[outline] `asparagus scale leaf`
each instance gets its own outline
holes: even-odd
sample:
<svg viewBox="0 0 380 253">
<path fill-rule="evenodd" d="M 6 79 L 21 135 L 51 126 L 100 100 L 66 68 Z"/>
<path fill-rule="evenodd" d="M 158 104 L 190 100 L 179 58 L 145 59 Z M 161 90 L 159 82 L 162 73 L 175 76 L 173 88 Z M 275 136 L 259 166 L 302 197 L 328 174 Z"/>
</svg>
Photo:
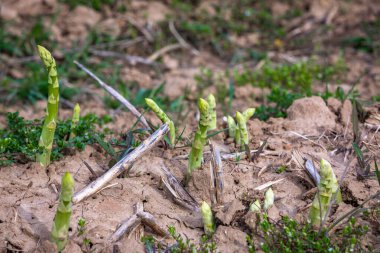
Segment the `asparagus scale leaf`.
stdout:
<svg viewBox="0 0 380 253">
<path fill-rule="evenodd" d="M 175 143 L 175 140 L 176 136 L 174 123 L 166 114 L 155 102 L 155 101 L 149 98 L 146 98 L 145 101 L 146 103 L 149 107 L 163 123 L 168 123 L 169 127 L 169 133 L 171 145 L 173 147 Z"/>
<path fill-rule="evenodd" d="M 55 61 L 50 52 L 45 48 L 41 46 L 37 46 L 40 57 L 47 70 L 48 74 L 48 97 L 46 114 L 42 131 L 39 142 L 39 147 L 42 147 L 42 153 L 37 156 L 37 161 L 40 162 L 41 166 L 46 167 L 50 164 L 50 157 L 54 139 L 54 135 L 56 127 L 57 122 L 59 99 L 59 86 L 57 70 Z"/>
<path fill-rule="evenodd" d="M 72 213 L 72 198 L 74 191 L 74 180 L 68 171 L 66 172 L 62 178 L 60 198 L 59 203 L 56 214 L 54 219 L 52 231 L 51 236 L 52 241 L 56 244 L 59 252 L 61 252 L 65 247 L 68 241 L 68 235 L 71 215 Z"/>
</svg>

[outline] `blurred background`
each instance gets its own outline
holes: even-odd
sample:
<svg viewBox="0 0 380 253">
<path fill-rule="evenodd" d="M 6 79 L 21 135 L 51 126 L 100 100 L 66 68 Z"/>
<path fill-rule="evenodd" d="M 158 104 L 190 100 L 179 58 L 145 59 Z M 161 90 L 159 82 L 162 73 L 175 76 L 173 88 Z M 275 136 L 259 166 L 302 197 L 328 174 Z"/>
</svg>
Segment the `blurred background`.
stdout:
<svg viewBox="0 0 380 253">
<path fill-rule="evenodd" d="M 265 121 L 270 117 L 285 117 L 287 109 L 296 98 L 314 95 L 322 96 L 326 100 L 331 97 L 341 100 L 349 96 L 372 102 L 380 99 L 380 67 L 379 63 L 380 45 L 380 2 L 368 0 L 307 0 L 303 1 L 293 0 L 186 1 L 172 0 L 163 1 L 77 0 L 2 0 L 0 4 L 0 111 L 4 112 L 12 108 L 28 108 L 32 105 L 37 106 L 47 97 L 46 75 L 36 52 L 36 45 L 40 44 L 51 50 L 57 61 L 61 87 L 62 108 L 72 108 L 77 101 L 95 101 L 94 105 L 116 110 L 121 106 L 98 88 L 97 84 L 73 64 L 74 60 L 81 62 L 138 107 L 144 106 L 144 97 L 155 97 L 159 104 L 178 119 L 185 116 L 190 103 L 209 90 L 217 94 L 218 103 L 226 115 L 245 104 L 259 108 L 255 116 Z"/>
</svg>

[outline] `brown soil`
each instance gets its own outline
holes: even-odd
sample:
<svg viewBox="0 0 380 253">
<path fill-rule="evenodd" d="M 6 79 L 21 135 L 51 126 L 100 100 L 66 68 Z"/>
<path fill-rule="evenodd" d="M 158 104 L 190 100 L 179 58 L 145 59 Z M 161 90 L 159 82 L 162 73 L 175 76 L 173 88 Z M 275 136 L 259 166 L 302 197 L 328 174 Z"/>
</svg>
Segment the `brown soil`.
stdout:
<svg viewBox="0 0 380 253">
<path fill-rule="evenodd" d="M 298 167 L 293 158 L 293 152 L 297 151 L 313 160 L 316 166 L 322 157 L 330 162 L 339 181 L 348 163 L 348 172 L 342 185 L 343 201 L 330 217 L 330 222 L 357 205 L 380 189 L 374 177 L 359 181 L 356 176 L 357 163 L 350 148 L 353 136 L 350 120 L 352 105 L 331 99 L 326 104 L 319 96 L 297 100 L 289 109 L 287 118 L 271 119 L 265 122 L 255 119 L 249 121 L 248 125 L 251 138 L 250 149 L 257 149 L 262 141 L 267 140 L 267 149 L 253 162 L 242 160 L 238 162 L 228 161 L 223 163 L 225 184 L 225 211 L 217 215 L 219 224 L 214 237 L 221 252 L 247 252 L 245 234 L 252 225 L 248 211 L 249 203 L 257 198 L 263 199 L 265 190 L 257 191 L 256 187 L 270 181 L 285 179 L 272 186 L 276 199 L 269 216 L 275 221 L 285 214 L 299 221 L 305 221 L 314 195 L 306 193 L 313 188 L 306 173 Z M 160 166 L 167 166 L 179 181 L 183 179 L 187 166 L 187 161 L 176 157 L 189 153 L 189 148 L 165 149 L 158 145 L 134 164 L 128 176 L 113 180 L 110 187 L 74 206 L 71 224 L 70 243 L 63 252 L 82 252 L 85 248 L 82 237 L 77 237 L 77 221 L 81 216 L 88 222 L 86 237 L 91 240 L 93 252 L 112 252 L 113 245 L 107 245 L 106 241 L 120 224 L 133 214 L 133 205 L 143 201 L 145 211 L 150 212 L 163 227 L 173 225 L 180 234 L 197 241 L 204 232 L 199 216 L 175 204 L 163 188 L 161 182 L 162 172 Z M 76 192 L 91 182 L 92 175 L 82 162 L 86 160 L 97 173 L 104 173 L 108 157 L 91 146 L 84 150 L 50 165 L 47 171 L 32 163 L 0 168 L 0 252 L 53 252 L 54 246 L 47 241 L 56 209 L 61 176 L 68 170 L 74 177 Z M 73 39 L 84 40 L 90 27 L 108 30 L 115 19 L 118 26 L 111 31 L 116 34 L 122 33 L 125 17 L 107 12 L 101 14 L 86 7 L 80 7 L 70 13 L 67 7 L 54 1 L 33 0 L 28 12 L 20 11 L 29 7 L 19 6 L 21 1 L 6 1 L 8 10 L 0 12 L 2 18 L 21 22 L 31 16 L 40 15 L 61 7 L 54 35 L 56 40 L 69 47 Z M 143 68 L 126 65 L 123 72 L 126 80 L 136 79 L 145 87 L 152 87 L 166 79 L 165 94 L 173 98 L 183 93 L 188 87 L 195 89 L 194 76 L 199 70 L 199 66 L 204 65 L 218 72 L 223 70 L 229 65 L 206 51 L 194 56 L 185 50 L 167 56 L 163 60 L 168 67 L 163 76 L 158 77 Z M 355 71 L 351 80 L 356 79 L 364 65 L 369 66 L 371 74 L 357 86 L 364 99 L 379 93 L 379 67 L 375 64 L 375 59 L 357 52 L 349 52 L 345 56 L 349 69 Z M 112 111 L 106 109 L 98 99 L 104 92 L 91 86 L 92 95 L 82 95 L 86 102 L 81 104 L 83 115 L 90 112 L 99 115 L 111 114 L 114 120 L 108 127 L 117 133 L 127 131 L 135 120 L 132 114 L 120 110 Z M 154 24 L 165 17 L 164 13 L 171 12 L 165 4 L 158 2 L 153 5 L 144 1 L 133 1 L 132 8 L 127 14 L 143 24 L 147 22 Z M 199 203 L 203 200 L 210 203 L 209 188 L 209 169 L 206 165 L 192 174 L 194 179 L 186 189 Z M 363 17 L 358 21 L 353 19 L 342 28 L 348 17 L 344 11 L 336 16 L 337 27 L 345 30 L 355 26 L 361 20 L 370 18 L 380 5 L 361 0 L 365 3 L 352 3 L 351 7 Z M 117 243 L 122 252 L 145 252 L 140 236 L 153 233 L 149 228 L 140 226 Z M 35 107 L 25 106 L 18 104 L 0 105 L 0 111 L 19 111 L 20 115 L 30 119 L 44 116 L 45 102 L 38 102 Z M 366 127 L 364 123 L 360 123 L 362 137 L 371 155 L 380 161 L 380 133 Z M 249 87 L 241 87 L 236 90 L 236 97 L 232 107 L 239 110 L 258 105 L 254 100 L 256 89 Z M 369 225 L 367 241 L 380 251 L 379 216 L 366 219 L 359 218 L 360 223 Z M 184 112 L 184 119 L 179 126 L 179 130 L 187 126 L 184 136 L 190 136 L 196 127 L 195 106 L 189 103 L 189 113 Z M 234 145 L 226 143 L 220 134 L 212 138 L 226 153 L 235 151 Z M 380 103 L 367 108 L 372 115 L 380 116 Z M 68 118 L 71 111 L 63 108 L 60 113 L 60 118 Z M 223 128 L 221 111 L 218 107 L 218 130 Z M 145 116 L 154 123 L 159 123 L 150 112 Z M 282 165 L 286 166 L 286 171 L 279 174 L 275 170 Z M 321 15 L 315 7 L 310 10 L 317 18 Z M 284 6 L 279 5 L 275 11 L 281 13 Z M 142 7 L 145 11 L 136 13 Z M 369 8 L 359 8 L 362 4 Z M 3 112 L 0 122 L 4 122 Z M 14 33 L 23 33 L 15 29 Z M 372 14 L 364 17 L 367 12 Z M 78 84 L 84 87 L 88 84 Z"/>
</svg>

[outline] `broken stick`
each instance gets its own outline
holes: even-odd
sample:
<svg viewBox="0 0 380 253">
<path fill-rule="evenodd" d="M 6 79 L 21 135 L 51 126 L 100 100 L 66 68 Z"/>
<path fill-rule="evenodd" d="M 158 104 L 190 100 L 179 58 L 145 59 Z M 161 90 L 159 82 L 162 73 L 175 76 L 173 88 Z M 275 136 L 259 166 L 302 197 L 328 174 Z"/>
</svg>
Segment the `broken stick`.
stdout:
<svg viewBox="0 0 380 253">
<path fill-rule="evenodd" d="M 222 160 L 219 148 L 216 146 L 211 142 L 210 145 L 210 149 L 212 153 L 212 174 L 213 174 L 211 178 L 212 178 L 214 182 L 213 185 L 215 188 L 215 196 L 216 204 L 218 205 L 222 205 L 224 204 L 223 195 L 224 184 L 223 173 Z"/>
<path fill-rule="evenodd" d="M 72 200 L 74 204 L 79 202 L 88 197 L 96 193 L 108 183 L 119 175 L 123 172 L 134 162 L 140 157 L 147 151 L 149 150 L 166 135 L 169 130 L 168 124 L 164 124 L 157 130 L 147 139 L 143 142 L 135 149 L 124 157 L 110 169 L 106 173 L 99 177 L 74 195 Z"/>
<path fill-rule="evenodd" d="M 161 179 L 167 189 L 172 196 L 175 203 L 176 203 L 190 210 L 197 212 L 199 211 L 199 206 L 195 199 L 184 189 L 172 173 L 163 165 L 161 168 L 166 176 L 166 180 L 163 176 Z"/>
<path fill-rule="evenodd" d="M 130 102 L 114 89 L 103 81 L 88 69 L 85 67 L 80 63 L 76 61 L 73 62 L 78 66 L 78 67 L 84 71 L 91 77 L 98 82 L 100 86 L 106 90 L 108 92 L 116 99 L 128 109 L 132 114 L 136 116 L 147 129 L 152 130 L 148 123 L 144 117 Z"/>
<path fill-rule="evenodd" d="M 138 202 L 134 207 L 134 213 L 130 218 L 120 225 L 117 229 L 111 236 L 108 241 L 112 243 L 116 242 L 121 239 L 123 235 L 129 233 L 136 227 L 141 223 L 141 220 L 137 215 L 138 212 L 142 212 L 143 210 L 143 206 L 141 202 Z"/>
<path fill-rule="evenodd" d="M 134 209 L 134 214 L 122 224 L 121 224 L 108 240 L 108 243 L 114 243 L 121 239 L 124 235 L 130 233 L 135 228 L 142 223 L 147 226 L 151 228 L 153 232 L 159 235 L 164 237 L 169 236 L 169 233 L 156 222 L 153 215 L 143 210 L 143 203 L 139 202 L 135 204 Z"/>
</svg>

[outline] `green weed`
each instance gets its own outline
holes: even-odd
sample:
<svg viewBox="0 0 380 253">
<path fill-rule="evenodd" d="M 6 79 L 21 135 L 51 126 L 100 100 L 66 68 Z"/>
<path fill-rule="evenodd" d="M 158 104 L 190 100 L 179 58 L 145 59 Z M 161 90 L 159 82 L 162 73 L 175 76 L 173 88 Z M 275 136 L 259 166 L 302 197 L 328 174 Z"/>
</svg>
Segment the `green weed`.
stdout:
<svg viewBox="0 0 380 253">
<path fill-rule="evenodd" d="M 328 236 L 326 231 L 324 229 L 321 234 L 314 230 L 312 226 L 309 223 L 302 225 L 291 219 L 285 216 L 276 224 L 271 223 L 266 215 L 262 215 L 260 223 L 260 237 L 262 237 L 262 241 L 260 244 L 260 249 L 264 252 L 272 253 L 281 252 L 348 252 L 362 252 L 367 251 L 362 243 L 361 238 L 364 238 L 368 230 L 368 226 L 356 224 L 355 218 L 351 218 L 346 226 L 342 230 L 335 232 L 335 234 Z M 247 236 L 250 248 L 250 252 L 255 252 L 252 248 L 254 238 Z"/>
<path fill-rule="evenodd" d="M 38 147 L 38 143 L 42 128 L 42 120 L 26 120 L 19 116 L 18 112 L 13 113 L 7 113 L 7 127 L 4 129 L 0 129 L 0 166 L 6 166 L 15 163 L 26 163 L 35 160 L 36 155 L 43 151 Z M 68 154 L 73 152 L 69 150 L 84 150 L 85 146 L 96 142 L 96 138 L 104 138 L 104 133 L 96 130 L 96 127 L 103 125 L 106 121 L 92 114 L 88 114 L 80 118 L 79 121 L 74 129 L 76 136 L 69 139 L 69 136 L 71 132 L 71 120 L 59 121 L 55 133 L 54 144 L 51 155 L 51 160 L 57 160 Z"/>
<path fill-rule="evenodd" d="M 178 234 L 173 226 L 169 226 L 168 231 L 172 239 L 173 239 L 177 242 L 172 245 L 166 245 L 162 242 L 157 241 L 156 239 L 151 236 L 145 236 L 140 239 L 145 245 L 146 252 L 150 253 L 159 252 L 184 253 L 198 252 L 201 253 L 211 253 L 216 252 L 217 248 L 215 242 L 210 239 L 210 238 L 206 236 L 202 236 L 199 244 L 197 244 L 188 239 L 183 238 L 180 234 Z"/>
</svg>

